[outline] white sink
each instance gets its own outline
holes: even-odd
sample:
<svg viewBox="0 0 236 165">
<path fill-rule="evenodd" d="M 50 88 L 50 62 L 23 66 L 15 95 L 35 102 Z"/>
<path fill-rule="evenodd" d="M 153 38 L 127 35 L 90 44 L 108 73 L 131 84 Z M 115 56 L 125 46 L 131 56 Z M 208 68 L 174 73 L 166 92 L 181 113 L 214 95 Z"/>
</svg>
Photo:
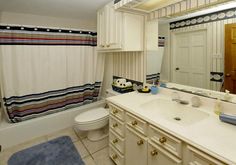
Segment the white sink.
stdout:
<svg viewBox="0 0 236 165">
<path fill-rule="evenodd" d="M 140 107 L 142 111 L 142 113 L 146 114 L 160 117 L 172 122 L 174 122 L 184 126 L 187 126 L 198 122 L 208 117 L 210 115 L 209 114 L 192 107 L 178 103 L 173 101 L 161 99 L 156 99 L 158 100 L 153 100 L 149 102 L 142 104 Z"/>
</svg>

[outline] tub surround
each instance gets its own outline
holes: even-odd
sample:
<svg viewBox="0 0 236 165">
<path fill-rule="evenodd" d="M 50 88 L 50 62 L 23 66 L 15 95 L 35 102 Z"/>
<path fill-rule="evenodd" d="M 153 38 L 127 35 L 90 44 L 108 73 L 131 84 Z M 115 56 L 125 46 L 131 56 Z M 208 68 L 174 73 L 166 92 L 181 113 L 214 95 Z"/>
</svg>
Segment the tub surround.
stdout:
<svg viewBox="0 0 236 165">
<path fill-rule="evenodd" d="M 154 109 L 159 107 L 153 107 L 153 110 L 146 110 L 141 106 L 146 103 L 150 103 L 151 101 L 160 99 L 167 100 L 171 102 L 171 95 L 174 90 L 160 88 L 160 92 L 156 95 L 148 94 L 141 94 L 137 92 L 133 92 L 118 96 L 112 97 L 107 99 L 107 101 L 113 104 L 142 119 L 177 138 L 186 143 L 191 145 L 204 152 L 221 161 L 228 164 L 236 164 L 236 150 L 235 152 L 236 144 L 234 140 L 236 137 L 236 126 L 230 124 L 224 123 L 219 120 L 219 116 L 214 113 L 215 99 L 206 98 L 199 96 L 202 105 L 198 108 L 193 108 L 202 112 L 208 116 L 194 123 L 183 125 L 176 122 L 171 121 L 167 120 L 157 113 Z M 222 111 L 228 113 L 235 114 L 235 104 L 225 102 L 221 102 L 222 106 Z M 194 95 L 182 92 L 178 92 L 181 98 L 190 102 L 190 105 L 181 105 L 176 102 L 176 106 L 180 106 L 192 108 L 191 103 L 191 99 Z"/>
</svg>

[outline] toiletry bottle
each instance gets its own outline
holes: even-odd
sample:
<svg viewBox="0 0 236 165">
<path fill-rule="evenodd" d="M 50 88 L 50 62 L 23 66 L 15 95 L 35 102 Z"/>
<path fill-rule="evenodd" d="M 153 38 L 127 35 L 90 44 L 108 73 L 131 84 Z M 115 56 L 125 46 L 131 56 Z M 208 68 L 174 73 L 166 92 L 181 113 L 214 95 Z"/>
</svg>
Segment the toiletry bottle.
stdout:
<svg viewBox="0 0 236 165">
<path fill-rule="evenodd" d="M 220 115 L 221 111 L 222 111 L 222 107 L 220 99 L 218 98 L 215 103 L 214 110 L 215 114 Z"/>
</svg>

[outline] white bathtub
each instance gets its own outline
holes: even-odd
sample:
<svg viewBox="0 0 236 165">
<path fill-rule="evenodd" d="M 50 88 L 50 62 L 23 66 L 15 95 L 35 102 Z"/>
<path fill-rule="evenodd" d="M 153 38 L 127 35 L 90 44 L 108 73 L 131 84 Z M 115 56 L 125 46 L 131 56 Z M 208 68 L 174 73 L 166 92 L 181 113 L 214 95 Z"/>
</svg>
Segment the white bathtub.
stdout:
<svg viewBox="0 0 236 165">
<path fill-rule="evenodd" d="M 60 112 L 29 120 L 18 123 L 8 123 L 7 121 L 3 120 L 1 121 L 0 128 L 0 145 L 2 146 L 2 150 L 12 146 L 28 141 L 34 138 L 49 134 L 56 131 L 73 126 L 74 122 L 74 117 L 78 114 L 83 112 L 89 109 L 105 105 L 105 100 L 102 100 L 97 102 L 89 104 L 79 107 L 71 109 L 66 111 Z"/>
</svg>

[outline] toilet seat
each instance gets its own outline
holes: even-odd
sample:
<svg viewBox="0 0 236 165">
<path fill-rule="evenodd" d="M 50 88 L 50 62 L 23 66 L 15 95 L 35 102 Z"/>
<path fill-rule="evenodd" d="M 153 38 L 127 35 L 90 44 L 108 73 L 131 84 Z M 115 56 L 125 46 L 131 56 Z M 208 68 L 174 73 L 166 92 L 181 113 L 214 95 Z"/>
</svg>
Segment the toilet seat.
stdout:
<svg viewBox="0 0 236 165">
<path fill-rule="evenodd" d="M 108 110 L 102 107 L 100 107 L 98 108 L 92 109 L 88 111 L 82 113 L 75 117 L 75 121 L 76 123 L 81 125 L 86 124 L 97 122 L 98 122 L 105 119 L 106 117 L 107 119 L 109 114 Z"/>
</svg>

